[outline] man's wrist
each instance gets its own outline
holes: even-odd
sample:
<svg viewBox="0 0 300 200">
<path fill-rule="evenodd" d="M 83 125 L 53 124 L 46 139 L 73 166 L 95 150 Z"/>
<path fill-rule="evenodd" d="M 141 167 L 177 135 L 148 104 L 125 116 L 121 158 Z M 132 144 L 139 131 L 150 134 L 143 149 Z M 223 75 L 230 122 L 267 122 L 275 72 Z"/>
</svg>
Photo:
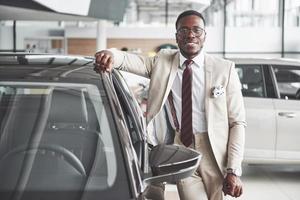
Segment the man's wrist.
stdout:
<svg viewBox="0 0 300 200">
<path fill-rule="evenodd" d="M 231 174 L 239 177 L 240 175 L 241 177 L 241 170 L 238 169 L 228 168 L 227 167 L 226 172 L 227 174 Z"/>
</svg>

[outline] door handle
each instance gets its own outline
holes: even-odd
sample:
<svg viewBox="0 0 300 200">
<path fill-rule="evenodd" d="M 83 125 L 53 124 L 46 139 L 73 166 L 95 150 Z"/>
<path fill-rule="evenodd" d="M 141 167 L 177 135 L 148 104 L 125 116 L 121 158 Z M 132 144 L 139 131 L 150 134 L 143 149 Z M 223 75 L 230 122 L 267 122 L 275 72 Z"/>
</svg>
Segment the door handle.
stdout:
<svg viewBox="0 0 300 200">
<path fill-rule="evenodd" d="M 296 117 L 296 114 L 292 112 L 279 112 L 278 115 L 283 117 L 292 118 Z"/>
</svg>

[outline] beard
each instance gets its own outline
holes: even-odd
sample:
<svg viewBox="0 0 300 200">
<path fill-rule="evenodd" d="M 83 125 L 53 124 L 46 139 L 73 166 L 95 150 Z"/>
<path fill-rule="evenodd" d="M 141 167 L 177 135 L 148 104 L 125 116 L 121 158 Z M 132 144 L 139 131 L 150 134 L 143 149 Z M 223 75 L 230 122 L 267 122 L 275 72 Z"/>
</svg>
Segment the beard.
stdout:
<svg viewBox="0 0 300 200">
<path fill-rule="evenodd" d="M 179 48 L 182 55 L 187 58 L 192 58 L 198 55 L 201 51 L 203 47 L 203 45 L 198 44 L 189 42 L 182 45 L 179 45 Z"/>
</svg>

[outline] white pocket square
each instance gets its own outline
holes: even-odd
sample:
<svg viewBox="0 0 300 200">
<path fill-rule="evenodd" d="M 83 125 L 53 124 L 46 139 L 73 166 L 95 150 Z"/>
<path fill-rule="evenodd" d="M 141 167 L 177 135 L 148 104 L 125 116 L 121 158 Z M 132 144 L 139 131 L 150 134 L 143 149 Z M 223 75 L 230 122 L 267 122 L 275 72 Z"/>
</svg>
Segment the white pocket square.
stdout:
<svg viewBox="0 0 300 200">
<path fill-rule="evenodd" d="M 217 86 L 216 86 L 212 88 L 212 96 L 213 98 L 217 98 L 223 95 L 224 95 L 225 91 L 224 87 L 221 85 Z"/>
</svg>

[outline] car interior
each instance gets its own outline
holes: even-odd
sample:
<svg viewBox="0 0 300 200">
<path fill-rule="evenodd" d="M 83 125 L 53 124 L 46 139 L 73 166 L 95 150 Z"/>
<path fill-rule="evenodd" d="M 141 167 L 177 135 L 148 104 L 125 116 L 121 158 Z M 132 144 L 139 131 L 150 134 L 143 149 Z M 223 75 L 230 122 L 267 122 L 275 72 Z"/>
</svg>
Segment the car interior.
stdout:
<svg viewBox="0 0 300 200">
<path fill-rule="evenodd" d="M 24 199 L 59 199 L 75 199 L 79 197 L 86 183 L 89 174 L 93 165 L 96 151 L 101 143 L 99 136 L 99 124 L 91 101 L 85 97 L 83 91 L 60 89 L 54 89 L 52 95 L 30 94 L 1 94 L 0 105 L 0 175 L 1 178 L 0 185 L 1 200 L 18 198 L 16 197 L 20 196 Z M 107 174 L 106 158 L 102 150 L 103 155 L 99 155 L 102 159 L 100 168 L 103 174 Z M 45 107 L 45 101 L 49 100 L 50 95 L 51 103 L 49 108 Z"/>
<path fill-rule="evenodd" d="M 252 66 L 247 67 L 243 66 L 244 67 L 238 66 L 236 67 L 242 69 L 242 73 L 239 73 L 240 78 L 242 86 L 242 90 L 243 96 L 248 97 L 264 97 L 264 85 L 262 75 L 260 68 L 254 67 L 250 67 Z"/>
</svg>

